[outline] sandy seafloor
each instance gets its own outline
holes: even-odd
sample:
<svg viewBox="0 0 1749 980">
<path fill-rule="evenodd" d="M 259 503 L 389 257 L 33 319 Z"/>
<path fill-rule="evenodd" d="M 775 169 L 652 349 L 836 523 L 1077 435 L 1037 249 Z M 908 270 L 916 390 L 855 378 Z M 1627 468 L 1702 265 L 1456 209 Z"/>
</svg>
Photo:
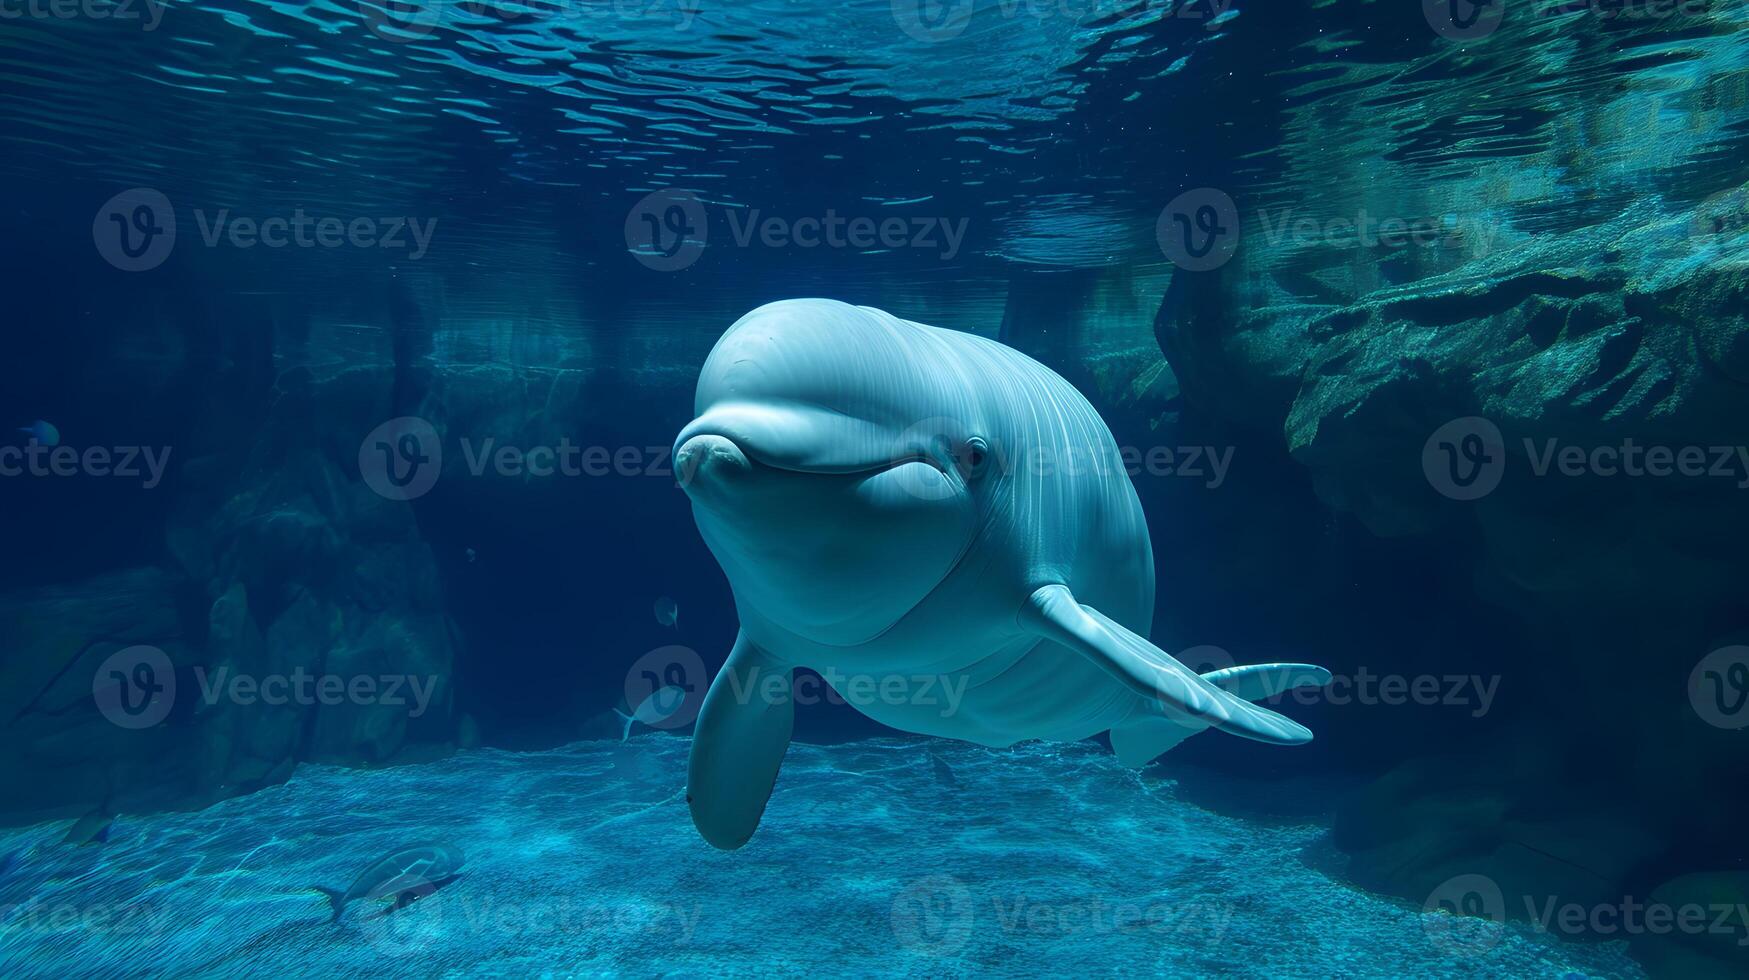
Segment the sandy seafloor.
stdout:
<svg viewBox="0 0 1749 980">
<path fill-rule="evenodd" d="M 1524 925 L 1456 919 L 1349 887 L 1323 871 L 1324 826 L 1223 817 L 1186 801 L 1171 778 L 1127 771 L 1094 743 L 994 751 L 943 741 L 887 739 L 832 746 L 793 745 L 760 831 L 741 852 L 719 853 L 697 838 L 683 800 L 687 739 L 659 733 L 528 754 L 478 749 L 430 764 L 365 771 L 308 765 L 287 783 L 196 812 L 118 818 L 108 845 L 76 848 L 61 843 L 68 821 L 0 832 L 0 853 L 16 855 L 0 882 L 0 977 L 231 976 L 909 975 L 1360 976 L 1642 976 L 1620 945 L 1564 943 Z M 407 843 L 452 843 L 468 856 L 460 878 L 391 916 L 360 902 L 335 926 L 312 882 L 344 888 L 369 862 Z"/>
</svg>

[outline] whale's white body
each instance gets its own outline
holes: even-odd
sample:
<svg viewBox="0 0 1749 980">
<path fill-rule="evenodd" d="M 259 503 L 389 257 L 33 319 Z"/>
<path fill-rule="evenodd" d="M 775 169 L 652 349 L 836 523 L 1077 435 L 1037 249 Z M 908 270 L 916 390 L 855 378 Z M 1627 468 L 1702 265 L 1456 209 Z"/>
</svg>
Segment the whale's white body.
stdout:
<svg viewBox="0 0 1749 980">
<path fill-rule="evenodd" d="M 1155 594 L 1154 564 L 1143 512 L 1132 483 L 1119 465 L 1116 442 L 1090 404 L 1065 381 L 1027 356 L 979 336 L 910 323 L 879 312 L 861 310 L 866 326 L 919 362 L 936 365 L 951 384 L 910 396 L 936 413 L 917 420 L 924 431 L 949 427 L 929 424 L 928 418 L 981 420 L 1003 484 L 980 499 L 976 538 L 936 586 L 889 629 L 853 646 L 831 645 L 798 635 L 737 595 L 737 608 L 748 637 L 785 663 L 818 670 L 831 681 L 854 676 L 964 679 L 959 711 L 945 712 L 946 684 L 936 697 L 921 691 L 916 699 L 870 696 L 846 699 L 879 722 L 910 732 L 956 738 L 992 746 L 1006 746 L 1025 739 L 1077 740 L 1108 730 L 1147 705 L 1108 674 L 1062 646 L 1021 629 L 1015 617 L 1029 581 L 1055 577 L 1070 585 L 1077 597 L 1144 636 L 1150 628 Z M 1070 464 L 1083 468 L 1079 477 L 1050 471 Z M 933 378 L 907 378 L 904 383 L 933 388 Z M 879 588 L 881 571 L 870 568 L 869 587 Z M 1089 447 L 1108 465 L 1093 467 Z"/>
<path fill-rule="evenodd" d="M 1012 349 L 979 337 L 905 321 L 880 311 L 823 300 L 794 300 L 760 307 L 729 328 L 701 370 L 695 420 L 678 438 L 676 456 L 703 535 L 733 587 L 743 632 L 699 719 L 689 798 L 701 832 L 718 846 L 738 847 L 756 825 L 788 736 L 787 678 L 797 666 L 817 670 L 850 703 L 879 722 L 906 731 L 1004 747 L 1025 739 L 1076 740 L 1109 730 L 1124 761 L 1136 765 L 1211 724 L 1268 741 L 1297 742 L 1310 736 L 1295 724 L 1216 690 L 1256 698 L 1259 669 L 1239 668 L 1249 680 L 1211 686 L 1146 643 L 1156 586 L 1144 514 L 1112 436 L 1091 405 L 1060 376 Z M 1274 664 L 1267 677 L 1278 690 L 1289 668 Z M 1295 666 L 1303 681 L 1318 682 L 1317 669 Z M 753 675 L 776 685 L 760 692 Z"/>
</svg>

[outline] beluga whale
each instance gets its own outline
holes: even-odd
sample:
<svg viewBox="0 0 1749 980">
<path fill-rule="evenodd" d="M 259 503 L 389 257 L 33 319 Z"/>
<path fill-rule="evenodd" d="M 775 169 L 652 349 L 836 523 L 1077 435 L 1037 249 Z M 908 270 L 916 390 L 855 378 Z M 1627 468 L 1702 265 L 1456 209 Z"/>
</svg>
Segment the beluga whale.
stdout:
<svg viewBox="0 0 1749 980">
<path fill-rule="evenodd" d="M 847 702 L 878 722 L 900 730 L 1002 748 L 1029 739 L 1077 741 L 1106 731 L 1120 763 L 1138 768 L 1198 731 L 1210 728 L 1279 746 L 1305 743 L 1312 733 L 1292 719 L 1251 703 L 1291 688 L 1329 683 L 1329 672 L 1307 664 L 1261 664 L 1197 673 L 1148 640 L 1155 597 L 1154 562 L 1143 511 L 1112 434 L 1088 401 L 1054 371 L 1010 348 L 977 335 L 909 322 L 877 309 L 823 299 L 792 299 L 761 306 L 736 321 L 718 341 L 699 372 L 693 420 L 676 437 L 673 459 L 703 540 L 726 574 L 739 618 L 739 634 L 699 709 L 690 753 L 686 801 L 703 839 L 727 851 L 746 844 L 762 819 L 793 730 L 795 669 L 814 670 Z"/>
</svg>

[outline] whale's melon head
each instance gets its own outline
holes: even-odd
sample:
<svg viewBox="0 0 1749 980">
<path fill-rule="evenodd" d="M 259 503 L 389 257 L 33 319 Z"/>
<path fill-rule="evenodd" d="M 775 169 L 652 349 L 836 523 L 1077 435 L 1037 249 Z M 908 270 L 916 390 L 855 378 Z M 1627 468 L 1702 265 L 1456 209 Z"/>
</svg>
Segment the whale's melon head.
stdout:
<svg viewBox="0 0 1749 980">
<path fill-rule="evenodd" d="M 850 646 L 878 635 L 897 622 L 943 580 L 971 545 L 981 509 L 976 498 L 988 452 L 974 402 L 923 328 L 867 310 L 826 300 L 792 300 L 760 307 L 737 322 L 717 344 L 700 373 L 694 419 L 675 440 L 675 469 L 692 502 L 702 535 L 728 576 L 738 602 L 774 624 L 816 642 Z"/>
</svg>

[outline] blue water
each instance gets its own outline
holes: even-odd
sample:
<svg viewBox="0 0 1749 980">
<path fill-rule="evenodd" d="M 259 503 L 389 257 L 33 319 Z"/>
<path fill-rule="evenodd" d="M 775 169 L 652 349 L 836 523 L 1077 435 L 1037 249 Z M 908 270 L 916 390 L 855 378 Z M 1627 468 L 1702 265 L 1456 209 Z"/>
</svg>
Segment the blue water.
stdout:
<svg viewBox="0 0 1749 980">
<path fill-rule="evenodd" d="M 144 22 L 103 15 L 111 1 L 0 0 L 0 286 L 0 454 L 51 432 L 67 448 L 165 447 L 164 481 L 0 479 L 0 977 L 723 975 L 1641 976 L 1622 943 L 1558 940 L 1533 926 L 1423 912 L 1428 885 L 1459 871 L 1494 875 L 1510 901 L 1714 897 L 1690 877 L 1720 875 L 1725 898 L 1749 893 L 1745 743 L 1684 689 L 1702 658 L 1749 643 L 1749 524 L 1734 485 L 1511 477 L 1499 494 L 1460 508 L 1423 478 L 1425 440 L 1447 421 L 1492 413 L 1581 450 L 1631 440 L 1742 446 L 1749 342 L 1741 312 L 1749 226 L 1749 2 L 1717 0 L 1659 18 L 1614 17 L 1624 1 L 1516 0 L 1491 38 L 1449 38 L 1432 0 L 131 0 Z M 1497 684 L 1497 704 L 1285 704 L 1318 738 L 1292 752 L 1207 734 L 1136 774 L 1095 743 L 995 751 L 894 735 L 846 704 L 805 704 L 764 823 L 743 851 L 712 851 L 687 816 L 684 734 L 604 742 L 644 653 L 680 644 L 708 675 L 732 649 L 739 610 L 670 472 L 545 478 L 468 467 L 478 447 L 631 449 L 659 470 L 692 412 L 700 366 L 723 329 L 761 303 L 826 296 L 1005 342 L 1080 388 L 1126 447 L 1228 451 L 1232 480 L 1137 479 L 1160 582 L 1152 638 L 1164 648 L 1216 647 L 1235 662 L 1312 661 L 1344 675 L 1471 676 Z M 144 732 L 111 725 L 90 694 L 108 656 L 137 644 L 161 647 L 191 692 L 194 668 L 413 675 L 441 683 L 430 713 L 181 702 Z M 360 901 L 334 926 L 322 895 L 399 847 L 420 842 L 465 851 L 464 875 L 393 915 Z M 440 432 L 446 457 L 430 494 L 403 501 L 369 488 L 359 453 L 379 425 L 412 415 Z M 206 225 L 293 217 L 428 228 L 430 249 L 243 245 Z M 736 232 L 757 215 L 796 225 L 832 217 L 960 227 L 954 246 L 777 246 Z M 1158 232 L 1183 193 L 1230 196 L 1244 244 L 1223 268 L 1192 270 Z M 117 261 L 110 204 L 138 189 L 161 196 L 180 236 L 152 269 Z M 676 270 L 648 265 L 648 194 L 696 198 L 709 241 Z M 1632 938 L 1647 970 L 1740 969 L 1735 934 Z M 1367 216 L 1435 222 L 1439 247 L 1406 249 L 1315 230 Z M 70 816 L 119 812 L 107 844 L 64 845 Z M 1360 827 L 1351 874 L 1330 826 Z M 1400 805 L 1414 833 L 1378 833 Z"/>
<path fill-rule="evenodd" d="M 430 764 L 366 772 L 308 765 L 286 784 L 193 813 L 120 819 L 106 849 L 60 846 L 61 824 L 0 835 L 0 847 L 30 849 L 20 869 L 1 883 L 0 973 L 11 977 L 296 975 L 300 976 L 847 975 L 949 976 L 1004 975 L 1565 977 L 1642 975 L 1615 944 L 1563 944 L 1524 925 L 1461 920 L 1364 893 L 1331 878 L 1324 828 L 1315 822 L 1260 822 L 1219 815 L 1184 800 L 1173 780 L 1128 772 L 1096 745 L 1028 746 L 1005 752 L 908 738 L 792 748 L 760 832 L 743 852 L 718 853 L 697 839 L 682 798 L 687 739 L 657 734 L 531 753 L 478 750 Z M 375 858 L 417 840 L 452 843 L 469 857 L 462 878 L 390 916 L 361 901 L 335 926 L 313 882 L 342 887 Z"/>
</svg>

